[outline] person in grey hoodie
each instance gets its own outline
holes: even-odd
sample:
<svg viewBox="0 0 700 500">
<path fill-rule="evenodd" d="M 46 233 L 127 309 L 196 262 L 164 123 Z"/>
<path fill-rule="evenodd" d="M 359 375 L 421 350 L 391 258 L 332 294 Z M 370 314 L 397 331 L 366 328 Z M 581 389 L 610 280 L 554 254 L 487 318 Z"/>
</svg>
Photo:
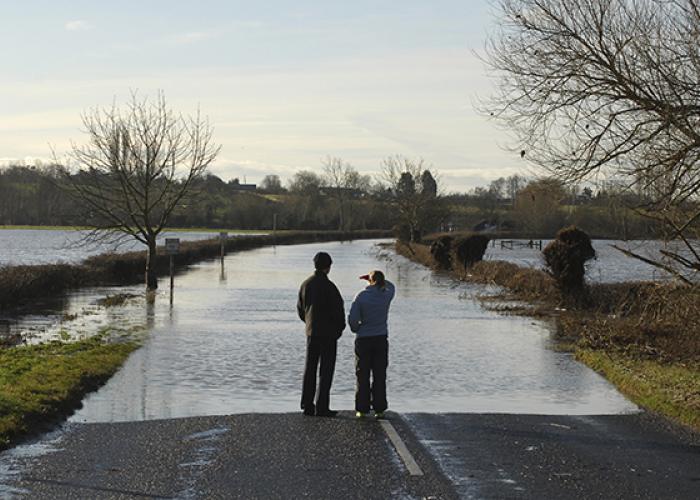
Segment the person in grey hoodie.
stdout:
<svg viewBox="0 0 700 500">
<path fill-rule="evenodd" d="M 355 346 L 356 391 L 355 400 L 356 417 L 361 418 L 369 416 L 370 408 L 374 409 L 376 418 L 382 418 L 388 406 L 386 394 L 386 372 L 388 365 L 388 330 L 387 323 L 389 308 L 395 294 L 395 287 L 384 275 L 381 271 L 374 271 L 360 278 L 369 280 L 369 285 L 356 296 L 351 306 L 348 318 L 348 323 L 352 332 L 356 333 Z"/>
</svg>

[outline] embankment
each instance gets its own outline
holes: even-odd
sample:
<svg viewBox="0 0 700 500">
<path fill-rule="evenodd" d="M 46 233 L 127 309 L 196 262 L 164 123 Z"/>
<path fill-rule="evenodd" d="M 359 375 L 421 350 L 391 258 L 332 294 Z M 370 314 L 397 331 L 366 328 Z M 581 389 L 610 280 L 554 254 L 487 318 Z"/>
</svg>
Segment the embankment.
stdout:
<svg viewBox="0 0 700 500">
<path fill-rule="evenodd" d="M 0 310 L 11 308 L 38 299 L 55 296 L 69 289 L 90 286 L 133 284 L 144 281 L 145 260 L 146 256 L 145 252 L 131 252 L 118 254 L 105 254 L 88 258 L 79 265 L 63 264 L 7 266 L 0 268 Z M 227 252 L 245 250 L 272 245 L 286 245 L 328 241 L 379 238 L 391 236 L 389 231 L 355 231 L 351 232 L 329 231 L 290 231 L 276 234 L 242 236 L 228 239 L 225 244 Z M 220 241 L 215 239 L 181 243 L 180 252 L 175 258 L 176 267 L 181 268 L 203 260 L 217 257 L 220 253 Z M 169 271 L 169 256 L 161 249 L 157 257 L 156 268 L 157 275 L 166 275 Z"/>
<path fill-rule="evenodd" d="M 505 313 L 553 317 L 556 322 L 558 340 L 572 347 L 578 359 L 601 373 L 638 405 L 700 431 L 700 315 L 700 287 L 693 288 L 672 283 L 638 282 L 611 284 L 589 284 L 584 295 L 574 300 L 561 294 L 551 277 L 545 272 L 502 261 L 481 261 L 466 269 L 458 265 L 448 270 L 456 279 L 500 286 L 504 292 L 498 297 L 499 306 L 492 306 Z M 428 245 L 396 243 L 397 253 L 431 268 L 435 265 Z M 511 299 L 531 306 L 504 304 L 502 299 Z"/>
</svg>

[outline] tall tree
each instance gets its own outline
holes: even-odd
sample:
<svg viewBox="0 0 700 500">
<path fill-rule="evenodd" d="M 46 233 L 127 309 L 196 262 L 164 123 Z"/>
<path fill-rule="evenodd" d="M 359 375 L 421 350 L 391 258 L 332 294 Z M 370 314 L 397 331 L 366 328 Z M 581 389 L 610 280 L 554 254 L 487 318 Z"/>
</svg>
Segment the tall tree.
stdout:
<svg viewBox="0 0 700 500">
<path fill-rule="evenodd" d="M 270 174 L 265 176 L 261 182 L 259 187 L 260 191 L 266 192 L 272 194 L 277 194 L 283 192 L 282 184 L 279 176 L 274 174 Z"/>
<path fill-rule="evenodd" d="M 84 208 L 85 224 L 94 228 L 92 235 L 97 238 L 109 238 L 117 234 L 133 237 L 148 247 L 145 272 L 147 289 L 152 290 L 158 288 L 154 266 L 157 249 L 157 237 L 165 227 L 172 212 L 190 192 L 192 185 L 201 178 L 221 149 L 212 142 L 212 127 L 199 113 L 186 117 L 175 113 L 168 107 L 164 94 L 160 93 L 152 100 L 140 98 L 134 92 L 125 107 L 97 108 L 81 116 L 88 138 L 85 145 L 73 145 L 68 157 L 78 169 L 77 175 L 66 176 L 70 192 Z"/>
<path fill-rule="evenodd" d="M 382 180 L 387 183 L 397 208 L 400 225 L 405 226 L 410 234 L 410 241 L 417 241 L 424 231 L 431 229 L 447 216 L 439 195 L 437 182 L 430 172 L 422 158 L 414 160 L 398 155 L 386 158 L 382 164 Z"/>
<path fill-rule="evenodd" d="M 298 209 L 301 226 L 305 228 L 317 227 L 322 223 L 321 198 L 321 188 L 324 184 L 324 180 L 317 174 L 311 171 L 303 170 L 295 173 L 289 184 L 289 191 L 294 197 L 296 201 L 295 205 Z"/>
<path fill-rule="evenodd" d="M 339 158 L 329 156 L 322 162 L 326 190 L 331 197 L 335 199 L 338 207 L 338 230 L 351 230 L 353 225 L 353 200 L 370 189 L 371 180 L 368 176 L 362 175 L 350 164 Z"/>
<path fill-rule="evenodd" d="M 497 79 L 499 93 L 485 106 L 488 113 L 501 119 L 517 133 L 521 154 L 563 180 L 581 180 L 599 173 L 624 178 L 629 189 L 643 188 L 648 203 L 638 208 L 648 216 L 666 222 L 671 237 L 680 238 L 686 243 L 687 256 L 669 252 L 666 256 L 691 272 L 700 271 L 700 253 L 693 242 L 700 217 L 700 54 L 700 0 L 500 0 L 499 25 L 486 47 L 486 58 Z"/>
</svg>

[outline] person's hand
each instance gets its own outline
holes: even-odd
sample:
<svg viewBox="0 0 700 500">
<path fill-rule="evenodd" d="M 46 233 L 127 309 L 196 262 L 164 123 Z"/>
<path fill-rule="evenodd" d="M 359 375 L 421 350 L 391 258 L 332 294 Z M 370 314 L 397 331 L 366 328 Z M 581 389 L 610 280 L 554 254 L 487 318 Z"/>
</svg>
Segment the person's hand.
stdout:
<svg viewBox="0 0 700 500">
<path fill-rule="evenodd" d="M 364 280 L 369 281 L 370 277 L 369 279 L 369 274 L 366 274 L 361 276 L 360 275 L 359 279 L 363 279 Z"/>
</svg>

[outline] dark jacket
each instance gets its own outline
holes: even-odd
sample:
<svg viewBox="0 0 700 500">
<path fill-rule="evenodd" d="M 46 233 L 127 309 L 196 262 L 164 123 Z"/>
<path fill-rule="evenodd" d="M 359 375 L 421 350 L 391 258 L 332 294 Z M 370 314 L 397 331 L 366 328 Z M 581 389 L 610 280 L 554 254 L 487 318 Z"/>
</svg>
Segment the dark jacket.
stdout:
<svg viewBox="0 0 700 500">
<path fill-rule="evenodd" d="M 344 302 L 335 284 L 330 281 L 324 272 L 317 270 L 314 275 L 305 280 L 300 287 L 297 308 L 299 318 L 306 323 L 306 335 L 312 337 L 325 337 L 337 339 L 341 336 L 346 325 L 345 321 Z"/>
</svg>

